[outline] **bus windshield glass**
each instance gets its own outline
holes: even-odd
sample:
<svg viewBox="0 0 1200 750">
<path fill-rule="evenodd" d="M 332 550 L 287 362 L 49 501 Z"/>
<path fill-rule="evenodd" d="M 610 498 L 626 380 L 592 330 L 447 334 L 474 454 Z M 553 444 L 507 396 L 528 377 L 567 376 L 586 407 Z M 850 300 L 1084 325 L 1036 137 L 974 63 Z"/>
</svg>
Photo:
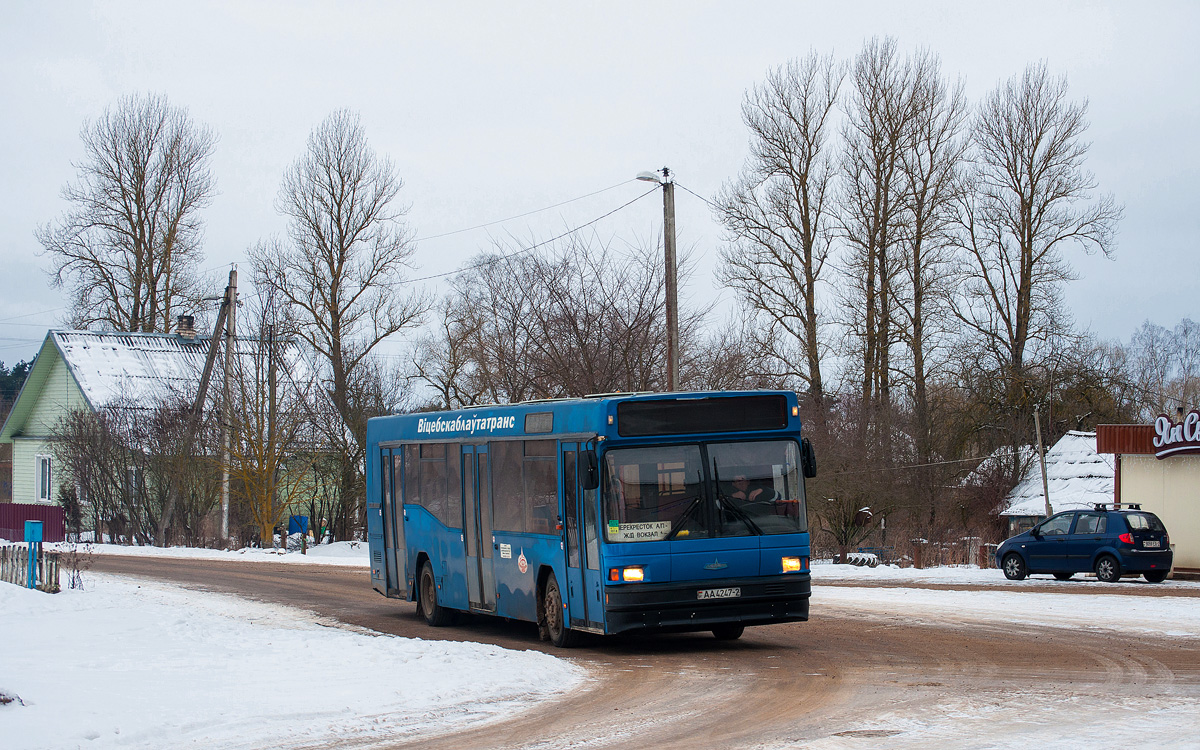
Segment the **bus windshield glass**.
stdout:
<svg viewBox="0 0 1200 750">
<path fill-rule="evenodd" d="M 694 444 L 612 449 L 605 454 L 604 486 L 605 534 L 609 542 L 654 541 L 796 533 L 808 531 L 798 444 L 792 440 L 760 441 Z"/>
</svg>

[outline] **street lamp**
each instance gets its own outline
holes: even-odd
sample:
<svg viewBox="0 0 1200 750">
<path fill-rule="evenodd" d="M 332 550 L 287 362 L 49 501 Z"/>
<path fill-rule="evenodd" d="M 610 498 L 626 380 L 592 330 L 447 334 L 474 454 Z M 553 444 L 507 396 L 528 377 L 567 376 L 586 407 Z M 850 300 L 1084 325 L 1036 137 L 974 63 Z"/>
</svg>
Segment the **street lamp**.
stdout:
<svg viewBox="0 0 1200 750">
<path fill-rule="evenodd" d="M 667 333 L 667 391 L 676 391 L 678 387 L 678 345 L 679 341 L 677 295 L 675 229 L 674 188 L 672 174 L 666 166 L 657 172 L 643 171 L 636 176 L 638 180 L 658 183 L 663 188 L 665 273 Z"/>
</svg>

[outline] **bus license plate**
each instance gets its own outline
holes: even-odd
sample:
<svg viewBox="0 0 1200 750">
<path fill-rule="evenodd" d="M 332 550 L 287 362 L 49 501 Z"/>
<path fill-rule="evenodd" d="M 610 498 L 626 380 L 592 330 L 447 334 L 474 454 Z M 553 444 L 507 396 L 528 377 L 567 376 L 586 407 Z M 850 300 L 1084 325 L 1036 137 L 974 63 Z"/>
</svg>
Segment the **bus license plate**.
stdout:
<svg viewBox="0 0 1200 750">
<path fill-rule="evenodd" d="M 1146 548 L 1160 548 L 1160 542 L 1156 540 L 1144 540 L 1142 545 Z"/>
<path fill-rule="evenodd" d="M 729 588 L 722 588 L 702 590 L 698 590 L 697 594 L 697 598 L 701 600 L 706 599 L 737 598 L 741 596 L 741 591 L 740 587 L 733 587 Z"/>
</svg>

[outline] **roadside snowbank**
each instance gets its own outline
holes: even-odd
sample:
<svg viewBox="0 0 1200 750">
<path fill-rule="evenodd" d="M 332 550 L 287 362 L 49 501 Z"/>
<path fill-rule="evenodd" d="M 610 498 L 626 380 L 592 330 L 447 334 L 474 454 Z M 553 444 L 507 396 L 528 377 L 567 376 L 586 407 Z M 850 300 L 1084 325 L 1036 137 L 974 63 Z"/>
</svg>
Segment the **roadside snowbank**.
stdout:
<svg viewBox="0 0 1200 750">
<path fill-rule="evenodd" d="M 0 706 L 0 735 L 6 748 L 143 748 L 193 746 L 210 748 L 297 747 L 349 740 L 364 744 L 448 729 L 513 713 L 579 684 L 585 677 L 583 670 L 543 653 L 511 651 L 490 645 L 409 639 L 331 627 L 298 610 L 100 574 L 87 574 L 88 590 L 48 595 L 0 583 L 0 692 L 21 699 Z"/>
<path fill-rule="evenodd" d="M 103 555 L 107 554 L 127 556 L 208 559 L 251 562 L 331 565 L 369 568 L 369 550 L 366 542 L 351 541 L 309 546 L 306 554 L 296 551 L 284 553 L 277 549 L 244 548 L 237 550 L 220 550 L 199 548 L 134 546 L 107 544 L 92 544 L 74 545 L 59 543 L 45 545 L 47 549 L 59 551 L 74 546 L 93 554 Z"/>
<path fill-rule="evenodd" d="M 1027 587 L 1029 583 L 1041 583 L 1068 586 L 1090 586 L 1111 593 L 1125 587 L 1149 586 L 1155 589 L 1200 591 L 1200 581 L 1168 580 L 1158 584 L 1151 584 L 1141 579 L 1124 579 L 1118 584 L 1102 583 L 1090 575 L 1078 574 L 1068 582 L 1058 582 L 1049 574 L 1036 574 L 1023 581 L 1013 581 L 1006 578 L 1000 569 L 972 566 L 949 566 L 921 569 L 884 565 L 873 568 L 846 564 L 835 564 L 825 561 L 814 561 L 810 569 L 814 585 L 827 581 L 832 583 L 855 582 L 888 584 L 895 583 L 939 584 L 1008 587 Z"/>
</svg>

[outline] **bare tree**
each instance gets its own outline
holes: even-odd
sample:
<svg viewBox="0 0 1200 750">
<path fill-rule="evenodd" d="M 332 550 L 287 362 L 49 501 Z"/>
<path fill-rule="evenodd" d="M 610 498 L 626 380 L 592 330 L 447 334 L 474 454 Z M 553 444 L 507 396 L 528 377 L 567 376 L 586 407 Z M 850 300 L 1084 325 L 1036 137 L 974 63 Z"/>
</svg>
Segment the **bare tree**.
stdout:
<svg viewBox="0 0 1200 750">
<path fill-rule="evenodd" d="M 845 267 L 847 281 L 844 308 L 847 325 L 859 347 L 861 398 L 857 440 L 865 444 L 869 427 L 877 421 L 884 456 L 890 454 L 892 395 L 892 348 L 899 342 L 894 286 L 903 266 L 903 250 L 900 241 L 910 199 L 902 158 L 914 140 L 916 63 L 899 55 L 894 38 L 871 39 L 856 57 L 851 72 L 852 85 L 843 132 L 845 147 L 842 163 L 844 188 L 839 200 L 839 214 L 847 248 Z"/>
<path fill-rule="evenodd" d="M 1175 408 L 1197 408 L 1200 404 L 1200 327 L 1190 319 L 1184 319 L 1172 330 L 1146 320 L 1133 334 L 1128 345 L 1121 349 L 1126 355 L 1125 372 L 1135 386 L 1140 417 L 1148 422 L 1161 413 L 1171 414 Z"/>
<path fill-rule="evenodd" d="M 904 366 L 896 368 L 898 378 L 909 385 L 912 410 L 911 431 L 915 462 L 923 467 L 912 474 L 917 492 L 928 509 L 933 523 L 939 482 L 934 470 L 934 419 L 929 386 L 946 357 L 955 327 L 952 309 L 954 248 L 951 239 L 954 209 L 967 142 L 963 132 L 968 108 L 961 82 L 953 86 L 942 77 L 939 59 L 925 51 L 911 57 L 912 137 L 899 154 L 907 202 L 904 219 L 898 231 L 902 255 L 899 274 L 891 290 L 898 322 L 898 334 L 905 347 Z"/>
<path fill-rule="evenodd" d="M 499 403 L 604 392 L 656 390 L 664 385 L 662 365 L 665 348 L 663 269 L 659 250 L 643 246 L 620 251 L 598 241 L 571 237 L 539 256 L 500 246 L 497 251 L 481 255 L 454 282 L 455 291 L 442 309 L 442 321 L 436 336 L 417 349 L 415 378 L 438 390 L 440 407 L 482 400 Z M 686 378 L 694 370 L 697 330 L 705 310 L 685 309 L 681 312 L 681 370 Z"/>
<path fill-rule="evenodd" d="M 1044 64 L 1032 65 L 990 93 L 980 107 L 972 129 L 975 167 L 960 207 L 961 239 L 965 255 L 958 315 L 984 349 L 996 358 L 1018 389 L 1034 346 L 1047 344 L 1070 325 L 1061 301 L 1061 285 L 1074 276 L 1064 253 L 1068 245 L 1112 255 L 1115 245 L 1115 229 L 1123 211 L 1110 194 L 1092 198 L 1097 182 L 1083 166 L 1089 144 L 1082 140 L 1087 127 L 1085 102 L 1070 102 L 1066 77 L 1053 78 Z"/>
<path fill-rule="evenodd" d="M 478 404 L 482 395 L 481 378 L 477 377 L 476 364 L 471 356 L 470 341 L 478 339 L 479 327 L 484 323 L 453 295 L 448 295 L 439 304 L 437 311 L 437 327 L 417 339 L 411 358 L 411 379 L 433 389 L 435 398 L 431 406 L 435 408 L 452 409 Z"/>
<path fill-rule="evenodd" d="M 751 155 L 738 178 L 724 186 L 717 198 L 717 213 L 727 231 L 730 245 L 722 251 L 719 277 L 738 292 L 745 304 L 766 320 L 770 329 L 784 339 L 784 346 L 798 350 L 797 367 L 789 368 L 818 405 L 826 392 L 822 372 L 824 314 L 819 305 L 821 276 L 830 252 L 830 224 L 829 203 L 833 173 L 829 142 L 831 119 L 846 69 L 831 56 L 820 57 L 815 52 L 770 71 L 764 82 L 747 93 L 741 112 L 751 137 Z"/>
<path fill-rule="evenodd" d="M 176 459 L 188 427 L 186 402 L 168 396 L 152 405 L 142 406 L 128 400 L 113 401 L 94 412 L 86 408 L 69 411 L 57 424 L 51 438 L 56 463 L 64 468 L 68 482 L 76 487 L 80 514 L 91 516 L 86 520 L 97 535 L 107 534 L 112 541 L 130 544 L 164 544 L 171 540 L 192 543 L 204 541 L 203 521 L 217 499 L 216 462 L 212 458 L 216 432 L 211 420 L 202 426 L 192 445 L 200 449 L 193 460 L 182 463 Z M 171 526 L 165 527 L 161 520 L 171 492 L 179 494 Z"/>
<path fill-rule="evenodd" d="M 72 300 L 67 322 L 78 329 L 100 324 L 121 331 L 168 331 L 179 313 L 193 311 L 200 296 L 195 271 L 201 259 L 202 223 L 198 212 L 209 203 L 216 187 L 208 165 L 217 139 L 211 129 L 193 122 L 185 109 L 171 105 L 163 95 L 126 96 L 94 122 L 85 123 L 80 134 L 87 156 L 77 165 L 78 181 L 63 187 L 62 195 L 72 206 L 55 225 L 44 225 L 35 233 L 49 259 L 52 286 L 65 288 Z"/>
<path fill-rule="evenodd" d="M 354 437 L 346 442 L 342 488 L 349 499 L 353 487 L 361 486 L 360 467 L 365 435 L 368 397 L 357 389 L 371 380 L 365 376 L 376 348 L 395 334 L 418 323 L 429 305 L 421 293 L 404 291 L 405 272 L 410 269 L 413 249 L 403 217 L 406 210 L 396 203 L 402 182 L 389 158 L 379 158 L 369 145 L 357 115 L 345 110 L 335 111 L 310 134 L 305 152 L 286 172 L 275 207 L 289 219 L 288 244 L 275 241 L 257 244 L 249 253 L 257 277 L 278 290 L 283 300 L 292 305 L 298 323 L 297 334 L 323 359 L 330 397 L 341 421 Z"/>
</svg>

